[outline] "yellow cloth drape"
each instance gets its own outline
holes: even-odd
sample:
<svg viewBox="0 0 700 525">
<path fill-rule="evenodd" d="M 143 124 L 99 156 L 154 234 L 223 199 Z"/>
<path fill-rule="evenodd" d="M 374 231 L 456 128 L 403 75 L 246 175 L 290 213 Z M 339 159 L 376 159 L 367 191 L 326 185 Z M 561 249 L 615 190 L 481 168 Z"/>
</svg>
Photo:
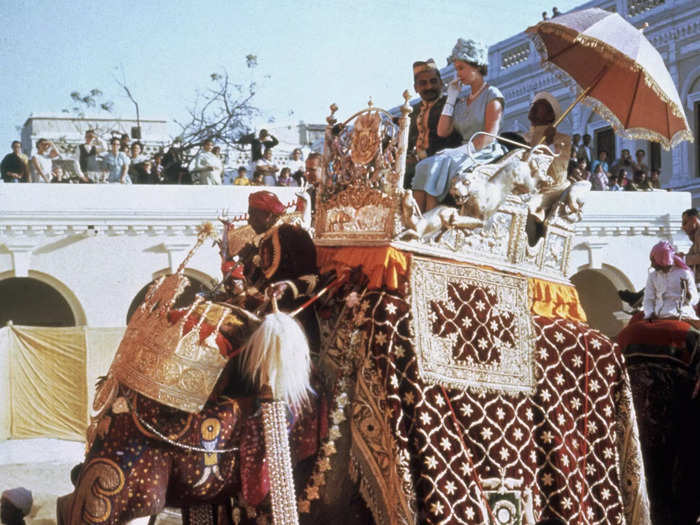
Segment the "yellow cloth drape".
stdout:
<svg viewBox="0 0 700 525">
<path fill-rule="evenodd" d="M 587 323 L 586 315 L 580 303 L 577 291 L 573 285 L 566 285 L 529 277 L 528 282 L 530 306 L 530 310 L 534 313 L 548 318 L 559 317 Z"/>
<path fill-rule="evenodd" d="M 390 289 L 397 289 L 406 280 L 408 271 L 410 254 L 391 247 L 354 247 L 332 248 L 318 247 L 317 252 L 317 258 L 319 266 L 322 272 L 333 270 L 340 274 L 345 269 L 363 266 L 363 273 L 369 278 L 369 288 L 377 288 L 386 287 Z"/>
<path fill-rule="evenodd" d="M 94 394 L 94 383 L 97 376 L 105 374 L 123 334 L 124 328 L 95 328 L 77 327 L 63 328 L 10 326 L 0 329 L 0 365 L 7 364 L 7 369 L 0 373 L 0 393 L 5 394 L 0 410 L 0 438 L 24 438 L 47 437 L 83 441 L 88 420 L 88 408 Z"/>
</svg>

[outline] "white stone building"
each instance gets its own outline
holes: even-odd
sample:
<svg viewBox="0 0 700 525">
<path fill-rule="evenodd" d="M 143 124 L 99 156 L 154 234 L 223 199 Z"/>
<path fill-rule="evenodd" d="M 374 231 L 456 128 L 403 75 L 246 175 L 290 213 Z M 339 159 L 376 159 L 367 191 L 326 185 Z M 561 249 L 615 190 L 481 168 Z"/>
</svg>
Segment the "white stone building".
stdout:
<svg viewBox="0 0 700 525">
<path fill-rule="evenodd" d="M 127 119 L 99 116 L 76 117 L 64 114 L 32 114 L 27 119 L 22 127 L 21 134 L 22 150 L 31 157 L 36 147 L 36 143 L 41 137 L 53 141 L 61 149 L 61 153 L 72 153 L 75 149 L 84 139 L 85 130 L 92 129 L 107 143 L 112 136 L 124 134 L 132 135 L 132 129 L 140 126 L 141 137 L 139 141 L 144 145 L 144 152 L 152 154 L 171 142 L 168 132 L 168 121 L 164 119 L 142 119 L 138 122 L 134 119 Z"/>
<path fill-rule="evenodd" d="M 700 4 L 695 0 L 592 0 L 574 9 L 597 7 L 618 13 L 636 27 L 648 24 L 644 34 L 660 53 L 676 85 L 691 128 L 696 135 L 700 125 Z M 500 88 L 506 100 L 503 127 L 503 131 L 525 131 L 530 126 L 526 115 L 535 92 L 546 90 L 556 96 L 564 110 L 573 100 L 576 94 L 553 74 L 544 72 L 540 64 L 540 58 L 530 38 L 523 32 L 492 45 L 489 49 L 489 69 L 488 82 Z M 662 187 L 691 192 L 695 206 L 700 204 L 700 166 L 698 153 L 700 144 L 684 142 L 669 151 L 665 151 L 657 144 L 644 141 L 630 141 L 615 135 L 609 124 L 585 105 L 579 103 L 559 128 L 564 133 L 591 134 L 593 150 L 606 149 L 610 158 L 618 158 L 622 149 L 644 149 L 649 166 L 661 168 Z M 443 73 L 448 78 L 455 77 L 451 66 Z M 535 25 L 539 20 L 531 20 L 527 25 Z"/>
</svg>

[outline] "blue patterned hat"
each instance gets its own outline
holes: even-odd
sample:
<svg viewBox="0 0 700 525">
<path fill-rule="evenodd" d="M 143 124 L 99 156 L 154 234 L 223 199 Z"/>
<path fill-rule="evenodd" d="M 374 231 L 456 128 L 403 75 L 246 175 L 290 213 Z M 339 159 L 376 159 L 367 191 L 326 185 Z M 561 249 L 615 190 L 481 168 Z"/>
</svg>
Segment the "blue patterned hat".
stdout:
<svg viewBox="0 0 700 525">
<path fill-rule="evenodd" d="M 451 54 L 447 59 L 448 64 L 452 63 L 456 60 L 460 60 L 471 64 L 475 64 L 478 66 L 488 66 L 488 48 L 484 43 L 469 39 L 460 38 L 454 47 Z"/>
</svg>

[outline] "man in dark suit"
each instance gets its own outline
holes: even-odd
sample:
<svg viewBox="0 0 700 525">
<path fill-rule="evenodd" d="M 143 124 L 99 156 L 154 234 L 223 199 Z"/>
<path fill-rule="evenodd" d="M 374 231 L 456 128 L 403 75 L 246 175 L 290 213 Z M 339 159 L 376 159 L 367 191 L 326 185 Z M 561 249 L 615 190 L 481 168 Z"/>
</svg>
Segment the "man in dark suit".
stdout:
<svg viewBox="0 0 700 525">
<path fill-rule="evenodd" d="M 406 172 L 404 179 L 404 188 L 410 188 L 416 164 L 421 160 L 443 149 L 458 147 L 462 142 L 460 134 L 455 130 L 449 137 L 440 137 L 437 133 L 437 126 L 441 112 L 445 103 L 446 96 L 442 95 L 443 85 L 439 70 L 432 58 L 425 61 L 418 61 L 413 63 L 414 83 L 414 88 L 421 98 L 420 102 L 414 106 L 410 118 Z"/>
</svg>

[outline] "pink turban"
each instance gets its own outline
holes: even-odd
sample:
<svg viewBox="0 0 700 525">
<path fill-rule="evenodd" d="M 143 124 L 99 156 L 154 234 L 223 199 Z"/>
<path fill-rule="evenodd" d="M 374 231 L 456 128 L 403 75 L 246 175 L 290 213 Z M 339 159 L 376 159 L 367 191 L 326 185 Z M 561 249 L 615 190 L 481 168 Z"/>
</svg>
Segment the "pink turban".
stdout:
<svg viewBox="0 0 700 525">
<path fill-rule="evenodd" d="M 688 267 L 680 257 L 676 255 L 673 246 L 667 241 L 659 241 L 652 249 L 650 255 L 651 259 L 659 266 L 670 266 L 674 265 L 684 269 L 688 269 Z"/>
</svg>

